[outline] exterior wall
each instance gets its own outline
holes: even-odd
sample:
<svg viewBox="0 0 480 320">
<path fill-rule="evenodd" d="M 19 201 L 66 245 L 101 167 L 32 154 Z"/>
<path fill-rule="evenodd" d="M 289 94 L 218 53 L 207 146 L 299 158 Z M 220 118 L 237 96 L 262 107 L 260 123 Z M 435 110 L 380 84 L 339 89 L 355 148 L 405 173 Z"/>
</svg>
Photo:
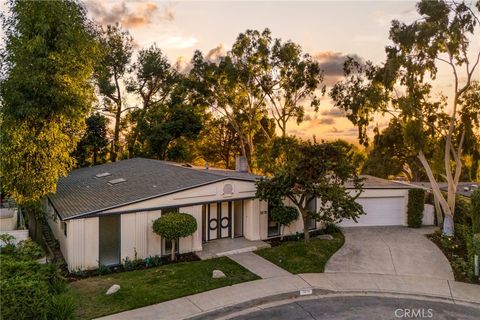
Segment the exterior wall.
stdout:
<svg viewBox="0 0 480 320">
<path fill-rule="evenodd" d="M 220 182 L 186 190 L 156 198 L 139 202 L 113 209 L 104 211 L 104 213 L 110 213 L 130 211 L 142 211 L 148 208 L 177 207 L 188 206 L 195 204 L 222 201 L 229 201 L 237 199 L 254 198 L 256 190 L 254 182 L 233 180 L 226 180 Z M 223 189 L 226 184 L 231 184 L 233 187 L 233 194 L 223 194 Z"/>
<path fill-rule="evenodd" d="M 257 199 L 250 199 L 244 201 L 244 237 L 248 240 L 260 240 L 260 201 Z"/>
<path fill-rule="evenodd" d="M 126 258 L 133 259 L 137 258 L 142 259 L 146 258 L 150 256 L 161 255 L 161 237 L 154 233 L 152 227 L 155 220 L 161 216 L 161 210 L 147 211 L 124 214 L 121 215 L 121 261 L 123 262 Z M 191 236 L 185 238 L 181 238 L 179 244 L 179 252 L 184 253 L 202 250 L 201 228 L 202 218 L 202 205 L 182 207 L 178 211 L 190 214 L 196 218 L 198 227 L 196 232 Z"/>
<path fill-rule="evenodd" d="M 9 231 L 16 230 L 17 224 L 17 216 L 18 218 L 17 208 L 0 208 L 0 231 Z"/>
<path fill-rule="evenodd" d="M 62 254 L 68 264 L 69 264 L 68 257 L 68 252 L 67 239 L 62 228 L 62 221 L 58 217 L 54 211 L 53 206 L 52 208 L 49 204 L 47 200 L 44 207 L 47 214 L 47 221 L 54 236 L 58 240 Z M 68 221 L 66 221 L 67 227 L 67 237 L 68 235 Z"/>
<path fill-rule="evenodd" d="M 161 216 L 161 212 L 158 210 L 156 211 L 151 211 L 137 212 L 121 215 L 121 229 L 120 233 L 121 241 L 121 262 L 123 262 L 126 258 L 133 259 L 137 258 L 142 259 L 147 257 L 161 254 L 161 238 L 153 232 L 152 226 L 154 220 Z"/>
<path fill-rule="evenodd" d="M 78 219 L 67 221 L 66 254 L 64 252 L 64 256 L 67 261 L 68 265 L 70 271 L 89 269 L 94 269 L 98 267 L 99 249 L 99 220 L 96 216 L 92 218 Z"/>
</svg>

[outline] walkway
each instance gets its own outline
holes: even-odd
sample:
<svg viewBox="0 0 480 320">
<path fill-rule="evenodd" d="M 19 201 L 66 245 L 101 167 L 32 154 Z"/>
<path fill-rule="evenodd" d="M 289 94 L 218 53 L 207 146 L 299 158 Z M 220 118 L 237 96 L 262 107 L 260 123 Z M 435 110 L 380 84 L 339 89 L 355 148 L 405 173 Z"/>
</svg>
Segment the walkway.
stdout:
<svg viewBox="0 0 480 320">
<path fill-rule="evenodd" d="M 217 289 L 129 311 L 124 312 L 101 318 L 103 320 L 121 320 L 125 319 L 148 320 L 152 319 L 173 320 L 192 318 L 205 319 L 217 319 L 226 314 L 256 306 L 262 304 L 297 297 L 301 295 L 317 295 L 322 296 L 336 294 L 362 295 L 369 294 L 383 295 L 390 294 L 406 297 L 418 296 L 443 299 L 450 302 L 460 303 L 474 303 L 473 307 L 480 308 L 480 286 L 441 279 L 391 275 L 332 273 L 304 274 L 270 278 L 247 282 Z"/>
<path fill-rule="evenodd" d="M 448 260 L 435 244 L 426 238 L 425 234 L 433 233 L 435 229 L 431 227 L 416 229 L 397 226 L 399 227 L 366 227 L 344 228 L 345 244 L 327 263 L 325 272 L 337 272 L 360 273 L 394 275 L 417 276 L 442 279 L 453 280 L 454 276 Z"/>
<path fill-rule="evenodd" d="M 235 239 L 228 238 L 213 240 L 203 244 L 203 248 L 202 251 L 196 252 L 197 256 L 202 260 L 209 259 L 221 256 L 226 256 L 245 252 L 249 252 L 264 248 L 270 247 L 269 243 L 259 240 L 255 241 L 251 241 L 242 237 L 240 238 L 233 238 Z"/>
<path fill-rule="evenodd" d="M 253 273 L 264 279 L 269 278 L 287 276 L 291 275 L 290 273 L 267 260 L 259 256 L 252 252 L 242 253 L 233 255 L 229 255 L 228 257 Z"/>
</svg>

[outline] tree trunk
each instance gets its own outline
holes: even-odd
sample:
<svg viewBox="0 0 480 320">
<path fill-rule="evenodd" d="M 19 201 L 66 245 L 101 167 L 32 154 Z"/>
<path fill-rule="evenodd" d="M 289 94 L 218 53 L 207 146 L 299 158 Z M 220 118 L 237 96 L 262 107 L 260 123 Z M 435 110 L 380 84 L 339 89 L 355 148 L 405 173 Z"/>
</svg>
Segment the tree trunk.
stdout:
<svg viewBox="0 0 480 320">
<path fill-rule="evenodd" d="M 304 228 L 303 226 L 304 232 L 304 240 L 305 244 L 308 244 L 310 240 L 309 230 L 308 225 L 308 217 L 304 216 L 303 215 L 303 220 Z"/>
<path fill-rule="evenodd" d="M 175 246 L 176 240 L 171 240 L 172 242 L 171 260 L 171 261 L 175 261 L 176 260 L 176 256 L 175 254 L 176 250 Z"/>
<path fill-rule="evenodd" d="M 285 227 L 283 224 L 281 227 L 280 240 L 283 241 L 284 235 L 284 231 Z"/>
<path fill-rule="evenodd" d="M 449 215 L 445 215 L 445 217 L 443 225 L 443 233 L 448 236 L 453 236 L 454 234 L 454 225 L 453 216 Z"/>
<path fill-rule="evenodd" d="M 110 159 L 113 163 L 114 162 L 116 161 L 118 156 L 119 142 L 120 125 L 121 119 L 121 102 L 117 104 L 117 108 L 115 120 L 114 135 L 112 150 L 110 155 Z"/>
<path fill-rule="evenodd" d="M 93 154 L 93 165 L 96 165 L 97 163 L 98 150 L 95 148 Z"/>
<path fill-rule="evenodd" d="M 440 226 L 442 225 L 443 221 L 443 214 L 440 206 L 438 201 L 434 196 L 434 203 L 435 209 L 437 220 L 437 225 Z"/>
</svg>

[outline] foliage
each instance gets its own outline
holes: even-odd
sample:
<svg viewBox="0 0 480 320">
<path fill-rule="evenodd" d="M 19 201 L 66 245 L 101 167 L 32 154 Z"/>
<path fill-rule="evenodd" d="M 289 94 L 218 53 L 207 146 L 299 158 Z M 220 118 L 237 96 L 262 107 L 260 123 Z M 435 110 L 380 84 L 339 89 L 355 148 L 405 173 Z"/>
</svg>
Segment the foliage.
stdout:
<svg viewBox="0 0 480 320">
<path fill-rule="evenodd" d="M 480 189 L 476 189 L 471 195 L 472 216 L 472 230 L 474 234 L 480 233 Z"/>
<path fill-rule="evenodd" d="M 133 51 L 133 40 L 128 32 L 121 29 L 120 25 L 116 24 L 102 28 L 98 34 L 98 40 L 101 46 L 101 57 L 98 62 L 95 69 L 95 81 L 97 85 L 99 93 L 103 97 L 101 110 L 113 117 L 114 121 L 113 138 L 112 147 L 110 151 L 110 159 L 112 162 L 116 161 L 120 150 L 120 138 L 122 114 L 127 110 L 124 106 L 124 99 L 122 86 L 125 82 Z"/>
<path fill-rule="evenodd" d="M 473 236 L 473 241 L 472 239 L 474 249 L 474 253 L 478 256 L 480 256 L 480 233 L 475 233 Z"/>
<path fill-rule="evenodd" d="M 136 258 L 132 259 L 131 259 L 128 257 L 126 257 L 123 264 L 124 264 L 124 267 L 125 271 L 131 271 L 141 269 L 143 268 L 143 263 L 145 262 L 141 259 Z"/>
<path fill-rule="evenodd" d="M 102 264 L 99 264 L 98 269 L 97 267 L 97 272 L 99 275 L 103 275 L 110 274 L 112 272 L 110 268 L 110 267 L 107 266 Z"/>
<path fill-rule="evenodd" d="M 6 233 L 0 235 L 0 241 L 1 241 L 6 245 L 12 245 L 15 238 L 13 235 Z"/>
<path fill-rule="evenodd" d="M 0 301 L 2 313 L 2 319 L 53 319 L 55 315 L 58 315 L 56 308 L 60 307 L 62 303 L 56 303 L 56 296 L 66 292 L 66 287 L 65 280 L 61 277 L 57 266 L 53 264 L 40 264 L 34 260 L 29 259 L 25 256 L 19 257 L 2 255 L 0 261 L 0 290 L 2 294 Z M 71 317 L 63 318 L 56 319 L 71 319 Z"/>
<path fill-rule="evenodd" d="M 195 218 L 189 214 L 183 213 L 169 212 L 171 213 L 165 213 L 159 218 L 154 221 L 153 225 L 153 229 L 155 233 L 170 240 L 174 240 L 180 238 L 187 237 L 193 234 L 197 229 L 197 223 Z"/>
<path fill-rule="evenodd" d="M 359 215 L 364 213 L 362 206 L 355 201 L 362 192 L 361 179 L 357 176 L 356 169 L 352 162 L 352 146 L 342 141 L 317 143 L 309 141 L 305 142 L 297 141 L 293 144 L 296 156 L 291 158 L 287 158 L 284 164 L 277 167 L 272 177 L 266 178 L 257 182 L 257 191 L 256 195 L 259 199 L 268 201 L 273 205 L 281 203 L 287 197 L 299 210 L 304 222 L 305 243 L 309 240 L 308 220 L 312 218 L 326 222 L 336 222 L 342 219 L 351 219 L 356 220 Z M 318 198 L 321 205 L 317 212 L 312 212 L 307 206 L 310 200 Z M 350 183 L 355 190 L 352 194 L 347 188 L 346 183 Z"/>
<path fill-rule="evenodd" d="M 20 258 L 25 259 L 36 259 L 40 258 L 45 255 L 43 250 L 37 243 L 30 239 L 25 239 L 27 240 L 20 241 L 17 245 L 17 254 Z"/>
<path fill-rule="evenodd" d="M 346 80 L 336 84 L 331 91 L 330 95 L 336 106 L 346 111 L 348 119 L 358 127 L 360 144 L 368 144 L 367 129 L 376 114 L 389 114 L 399 120 L 402 126 L 405 145 L 417 155 L 431 183 L 433 191 L 445 215 L 443 229 L 446 234 L 452 235 L 454 231 L 453 217 L 454 213 L 456 186 L 462 174 L 464 143 L 468 150 L 474 138 L 474 129 L 479 127 L 478 115 L 477 88 L 473 76 L 480 61 L 480 54 L 476 51 L 472 56 L 470 50 L 479 50 L 471 46 L 479 22 L 472 5 L 464 2 L 449 2 L 442 0 L 421 0 L 417 5 L 417 12 L 421 16 L 409 25 L 396 20 L 392 21 L 389 35 L 393 43 L 385 48 L 387 58 L 383 64 L 377 66 L 370 62 L 363 63 L 350 58 L 344 65 Z M 433 96 L 433 88 L 431 81 L 436 78 L 440 63 L 446 64 L 452 72 L 453 97 L 450 99 L 442 94 Z M 449 185 L 447 198 L 443 197 L 433 171 L 434 163 L 427 156 L 427 151 L 442 141 L 443 148 L 435 148 L 442 151 L 443 172 L 442 176 Z M 447 100 L 451 102 L 451 114 L 446 113 Z M 477 10 L 480 5 L 477 0 Z"/>
<path fill-rule="evenodd" d="M 334 238 L 333 240 L 324 240 L 313 238 L 306 246 L 303 242 L 297 241 L 286 241 L 277 246 L 256 251 L 257 254 L 284 269 L 294 274 L 305 273 L 315 273 L 324 272 L 325 266 L 327 262 L 334 253 L 341 248 L 344 242 L 344 235 L 340 232 L 332 234 Z"/>
<path fill-rule="evenodd" d="M 74 298 L 71 294 L 65 293 L 61 294 L 52 296 L 52 298 L 49 305 L 49 309 L 47 317 L 50 320 L 68 320 L 75 319 L 75 315 L 76 305 Z"/>
<path fill-rule="evenodd" d="M 414 228 L 418 228 L 422 226 L 423 213 L 425 201 L 425 190 L 418 188 L 408 190 L 408 197 L 407 214 L 408 226 Z"/>
<path fill-rule="evenodd" d="M 473 213 L 472 207 L 471 200 L 462 196 L 457 196 L 456 198 L 456 202 L 454 219 L 455 223 L 458 223 L 464 225 L 472 225 L 472 211 Z"/>
<path fill-rule="evenodd" d="M 78 166 L 82 167 L 90 165 L 94 165 L 105 161 L 106 148 L 108 145 L 108 119 L 103 115 L 97 112 L 86 119 L 86 123 L 87 127 L 85 132 L 78 145 L 75 153 Z M 101 159 L 98 159 L 100 155 Z"/>
<path fill-rule="evenodd" d="M 285 206 L 281 204 L 272 208 L 269 212 L 269 216 L 281 226 L 284 228 L 292 223 L 298 219 L 299 214 L 298 210 L 294 207 L 290 206 Z M 283 231 L 281 235 L 281 236 L 283 240 Z"/>
<path fill-rule="evenodd" d="M 473 280 L 474 274 L 474 261 L 475 249 L 473 239 L 473 233 L 469 225 L 457 224 L 456 233 L 457 237 L 463 244 L 465 246 L 467 255 L 465 261 L 465 267 L 463 271 L 467 279 Z"/>
<path fill-rule="evenodd" d="M 0 84 L 1 108 L 0 120 L 2 124 L 0 156 L 3 189 L 20 205 L 37 201 L 50 192 L 55 192 L 58 178 L 66 175 L 73 164 L 71 153 L 76 147 L 77 137 L 84 124 L 84 119 L 91 107 L 94 97 L 93 88 L 89 81 L 98 52 L 98 48 L 93 39 L 84 8 L 76 1 L 67 0 L 59 1 L 25 1 L 11 0 L 8 7 L 9 13 L 3 22 L 6 37 L 2 68 L 3 77 Z"/>
<path fill-rule="evenodd" d="M 258 279 L 256 275 L 226 257 L 205 260 L 175 263 L 154 268 L 119 273 L 79 280 L 71 283 L 71 289 L 78 304 L 76 316 L 81 319 L 92 319 L 107 315 L 158 303 L 218 288 Z M 117 284 L 121 286 L 121 290 L 114 295 L 104 295 L 112 284 Z M 227 277 L 219 279 L 212 279 L 212 272 L 215 268 L 223 271 Z"/>
</svg>

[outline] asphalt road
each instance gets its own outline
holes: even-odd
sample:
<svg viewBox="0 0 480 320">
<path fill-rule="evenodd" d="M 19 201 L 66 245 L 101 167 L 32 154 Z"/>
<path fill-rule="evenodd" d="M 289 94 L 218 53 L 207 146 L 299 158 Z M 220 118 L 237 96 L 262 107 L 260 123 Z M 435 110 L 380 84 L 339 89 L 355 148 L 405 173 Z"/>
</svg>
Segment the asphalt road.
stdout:
<svg viewBox="0 0 480 320">
<path fill-rule="evenodd" d="M 399 299 L 386 297 L 358 296 L 340 297 L 322 298 L 310 300 L 302 300 L 268 308 L 237 317 L 232 319 L 241 320 L 305 320 L 315 319 L 356 320 L 360 319 L 371 320 L 381 319 L 382 320 L 412 319 L 469 320 L 476 320 L 480 319 L 480 309 L 474 308 L 469 306 L 457 305 L 445 302 L 407 299 Z"/>
</svg>

